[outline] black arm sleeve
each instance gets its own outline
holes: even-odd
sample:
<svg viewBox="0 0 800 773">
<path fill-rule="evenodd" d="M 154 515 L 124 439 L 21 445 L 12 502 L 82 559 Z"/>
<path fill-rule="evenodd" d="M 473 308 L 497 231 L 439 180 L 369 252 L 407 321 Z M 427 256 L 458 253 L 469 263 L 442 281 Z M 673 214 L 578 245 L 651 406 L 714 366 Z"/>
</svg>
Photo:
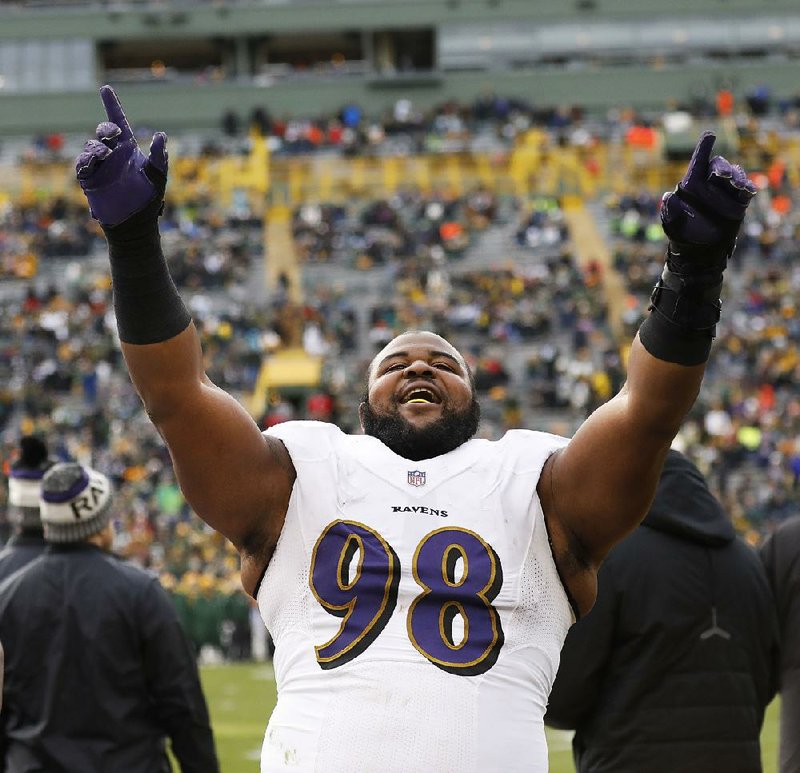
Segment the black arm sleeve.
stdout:
<svg viewBox="0 0 800 773">
<path fill-rule="evenodd" d="M 155 578 L 150 585 L 141 605 L 141 619 L 144 647 L 144 661 L 149 692 L 160 724 L 170 739 L 173 752 L 184 773 L 218 773 L 219 769 L 209 717 L 192 648 L 181 626 L 174 605 Z"/>
<path fill-rule="evenodd" d="M 162 205 L 160 197 L 155 197 L 149 205 L 117 226 L 104 228 L 108 244 L 112 281 L 114 305 L 120 340 L 126 343 L 140 345 L 158 343 L 168 340 L 186 329 L 192 319 L 171 277 L 161 246 L 158 218 Z"/>
</svg>

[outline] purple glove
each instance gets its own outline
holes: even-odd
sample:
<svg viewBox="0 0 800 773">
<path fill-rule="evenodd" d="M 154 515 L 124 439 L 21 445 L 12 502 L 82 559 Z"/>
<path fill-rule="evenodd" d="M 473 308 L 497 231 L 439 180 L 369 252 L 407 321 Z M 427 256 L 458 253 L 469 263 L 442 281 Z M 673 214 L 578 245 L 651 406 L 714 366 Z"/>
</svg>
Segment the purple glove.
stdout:
<svg viewBox="0 0 800 773">
<path fill-rule="evenodd" d="M 747 208 L 757 189 L 740 166 L 731 164 L 721 156 L 710 156 L 716 138 L 714 132 L 706 131 L 702 135 L 695 148 L 686 174 L 674 191 L 665 193 L 662 199 L 661 218 L 663 229 L 671 242 L 669 252 L 702 261 L 705 255 L 708 262 L 717 262 L 723 252 L 726 259 L 732 252 L 736 237 Z"/>
<path fill-rule="evenodd" d="M 116 226 L 143 209 L 156 197 L 163 201 L 168 171 L 167 138 L 165 132 L 154 133 L 147 158 L 141 152 L 116 94 L 110 86 L 106 85 L 99 90 L 108 119 L 97 126 L 95 139 L 88 140 L 76 161 L 77 179 L 88 200 L 92 216 L 104 227 Z"/>
</svg>

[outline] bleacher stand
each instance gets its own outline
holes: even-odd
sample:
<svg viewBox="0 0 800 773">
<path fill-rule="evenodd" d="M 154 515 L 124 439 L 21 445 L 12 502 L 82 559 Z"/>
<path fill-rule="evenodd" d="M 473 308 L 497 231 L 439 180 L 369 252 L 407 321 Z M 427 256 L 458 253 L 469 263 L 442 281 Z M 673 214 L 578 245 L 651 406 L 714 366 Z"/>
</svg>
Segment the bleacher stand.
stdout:
<svg viewBox="0 0 800 773">
<path fill-rule="evenodd" d="M 198 183 L 184 199 L 169 199 L 162 223 L 164 251 L 201 332 L 211 379 L 249 405 L 263 428 L 290 418 L 328 419 L 354 431 L 366 365 L 377 349 L 403 328 L 436 328 L 464 352 L 474 370 L 483 408 L 482 436 L 495 437 L 517 425 L 569 434 L 591 410 L 618 390 L 624 378 L 624 341 L 638 325 L 663 260 L 657 190 L 618 189 L 606 202 L 585 198 L 612 250 L 610 264 L 577 252 L 569 218 L 570 202 L 557 189 L 576 170 L 564 164 L 553 188 L 521 195 L 512 181 L 493 189 L 483 181 L 424 187 L 404 181 L 391 191 L 295 201 L 287 225 L 302 277 L 302 292 L 285 272 L 269 287 L 264 269 L 275 256 L 264 253 L 265 209 L 222 198 Z M 232 658 L 249 656 L 250 604 L 239 588 L 236 551 L 192 514 L 179 491 L 165 448 L 144 413 L 120 361 L 100 232 L 70 196 L 11 197 L 0 208 L 0 454 L 8 461 L 21 432 L 41 431 L 58 441 L 52 452 L 61 459 L 76 459 L 126 483 L 115 516 L 118 552 L 158 573 L 177 600 L 198 652 L 205 646 Z M 800 374 L 796 305 L 800 292 L 800 271 L 791 265 L 799 222 L 788 178 L 777 176 L 756 199 L 726 284 L 723 319 L 701 396 L 678 438 L 683 450 L 698 463 L 740 530 L 753 542 L 791 511 L 800 478 L 800 403 L 793 388 Z M 367 127 L 361 144 L 346 144 L 353 118 L 331 117 L 308 147 L 287 147 L 291 137 L 312 127 L 271 124 L 277 155 L 317 153 L 335 144 L 347 164 L 356 154 L 428 150 L 446 155 L 484 142 L 508 151 L 535 125 L 544 128 L 539 163 L 556 164 L 559 148 L 581 164 L 577 177 L 596 187 L 600 160 L 624 158 L 625 127 L 636 118 L 628 113 L 590 127 L 575 113 L 545 114 L 494 96 L 466 108 L 449 105 L 401 126 L 390 116 L 375 124 L 362 114 L 354 125 Z M 265 358 L 293 346 L 322 362 L 319 381 L 306 390 L 272 390 L 263 405 L 252 403 Z M 207 146 L 196 162 L 199 180 L 217 161 Z M 623 331 L 614 330 L 610 311 L 622 302 Z M 610 279 L 620 278 L 622 297 L 609 300 Z"/>
</svg>

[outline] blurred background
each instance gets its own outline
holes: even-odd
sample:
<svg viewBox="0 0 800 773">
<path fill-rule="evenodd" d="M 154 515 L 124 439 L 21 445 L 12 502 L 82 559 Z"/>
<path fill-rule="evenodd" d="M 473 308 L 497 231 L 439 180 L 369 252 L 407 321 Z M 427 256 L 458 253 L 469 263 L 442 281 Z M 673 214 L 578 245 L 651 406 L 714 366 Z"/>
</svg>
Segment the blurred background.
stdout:
<svg viewBox="0 0 800 773">
<path fill-rule="evenodd" d="M 211 0 L 204 2 L 0 1 L 0 455 L 7 470 L 21 434 L 40 432 L 57 458 L 79 460 L 109 474 L 116 484 L 116 551 L 156 573 L 173 595 L 211 683 L 215 730 L 224 736 L 237 722 L 221 718 L 246 700 L 229 685 L 258 690 L 269 677 L 270 641 L 239 583 L 237 553 L 193 514 L 177 488 L 168 455 L 140 406 L 118 352 L 104 240 L 73 177 L 73 160 L 104 114 L 97 93 L 103 83 L 113 84 L 145 149 L 154 130 L 168 131 L 171 167 L 162 231 L 169 266 L 203 336 L 209 376 L 243 403 L 263 428 L 290 419 L 318 419 L 358 432 L 356 411 L 370 357 L 395 334 L 409 327 L 434 329 L 462 349 L 474 370 L 485 417 L 479 434 L 495 439 L 514 426 L 569 434 L 624 381 L 626 354 L 663 263 L 664 242 L 658 219 L 659 195 L 676 184 L 702 129 L 717 131 L 716 151 L 740 162 L 762 189 L 749 212 L 724 289 L 723 315 L 703 391 L 675 443 L 703 469 L 741 534 L 754 545 L 797 508 L 800 455 L 798 214 L 795 201 L 800 173 L 800 8 L 791 0 L 615 0 Z M 273 698 L 258 694 L 254 741 L 234 732 L 227 770 L 251 770 Z M 0 545 L 9 528 L 0 514 Z"/>
</svg>

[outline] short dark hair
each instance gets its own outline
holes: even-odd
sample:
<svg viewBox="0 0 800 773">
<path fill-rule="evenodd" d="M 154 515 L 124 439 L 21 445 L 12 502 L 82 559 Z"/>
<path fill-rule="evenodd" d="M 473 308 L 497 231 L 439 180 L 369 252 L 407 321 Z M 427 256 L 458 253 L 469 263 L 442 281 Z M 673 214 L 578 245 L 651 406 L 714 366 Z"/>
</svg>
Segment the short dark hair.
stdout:
<svg viewBox="0 0 800 773">
<path fill-rule="evenodd" d="M 404 331 L 393 337 L 392 341 L 402 336 L 421 334 L 430 334 L 435 335 L 450 345 L 457 353 L 463 362 L 473 396 L 476 394 L 476 387 L 475 376 L 472 369 L 467 362 L 461 351 L 446 338 L 435 331 L 413 328 Z M 366 377 L 366 384 L 362 401 L 366 403 L 369 386 L 369 381 L 372 374 L 376 358 L 380 352 L 378 352 L 372 358 L 367 368 Z"/>
</svg>

